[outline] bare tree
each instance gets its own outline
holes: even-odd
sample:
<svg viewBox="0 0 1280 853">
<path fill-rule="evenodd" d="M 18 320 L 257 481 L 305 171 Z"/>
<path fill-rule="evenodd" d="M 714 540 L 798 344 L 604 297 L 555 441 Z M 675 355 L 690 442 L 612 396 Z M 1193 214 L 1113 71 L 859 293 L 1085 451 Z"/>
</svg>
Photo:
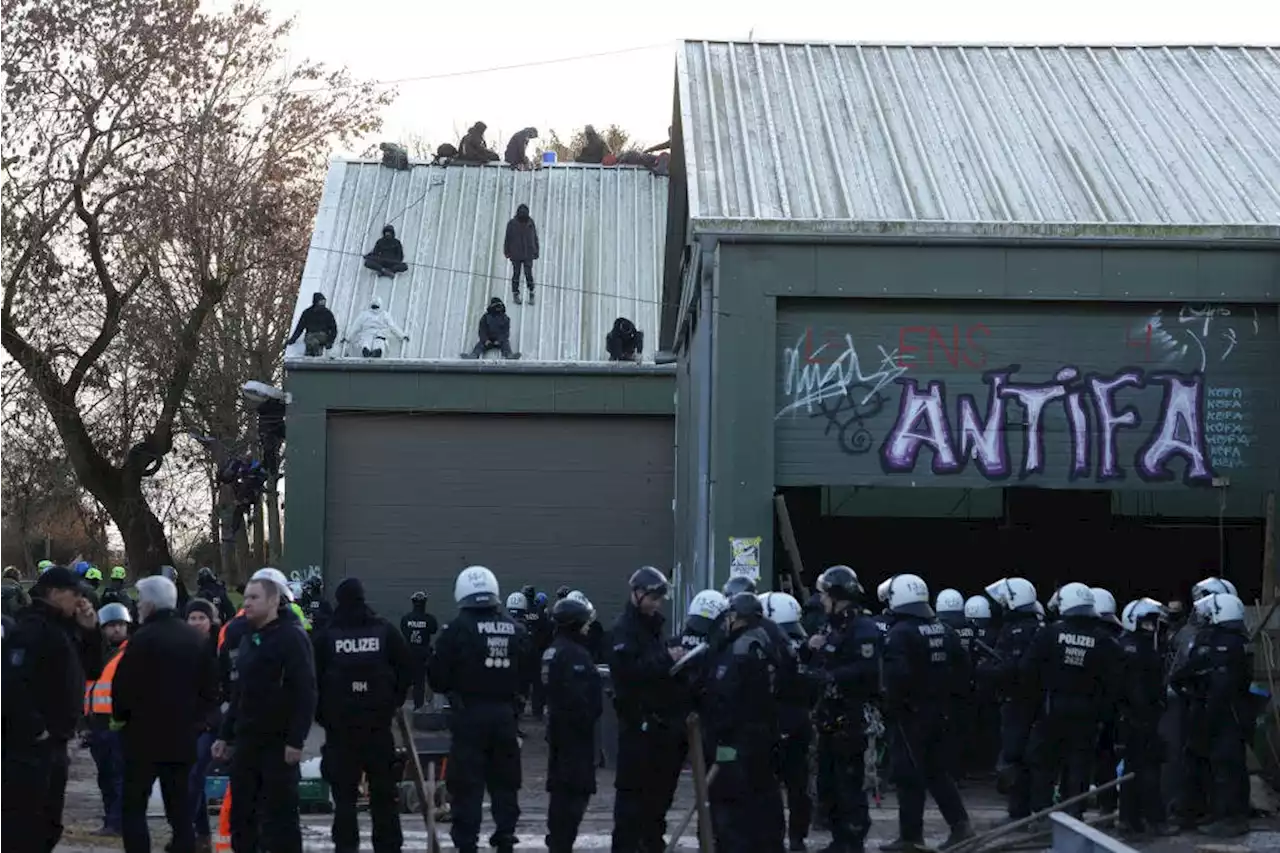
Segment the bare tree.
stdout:
<svg viewBox="0 0 1280 853">
<path fill-rule="evenodd" d="M 572 132 L 567 141 L 562 140 L 557 131 L 551 130 L 544 144 L 538 147 L 539 159 L 543 151 L 556 151 L 558 162 L 573 162 L 585 146 L 585 127 Z M 602 131 L 598 131 L 611 154 L 618 155 L 630 150 L 640 150 L 638 146 L 631 144 L 632 136 L 616 124 L 611 124 Z"/>
<path fill-rule="evenodd" d="M 273 25 L 257 3 L 238 4 L 225 14 L 202 11 L 198 0 L 8 0 L 3 18 L 6 123 L 3 142 L 3 303 L 0 319 L 2 345 L 26 375 L 54 425 L 79 482 L 103 507 L 119 530 L 134 572 L 145 575 L 172 561 L 166 531 L 144 486 L 171 453 L 187 393 L 207 342 L 205 329 L 228 293 L 259 271 L 296 263 L 296 218 L 308 219 L 329 149 L 378 127 L 380 107 L 391 97 L 309 62 L 279 71 L 289 24 Z"/>
</svg>

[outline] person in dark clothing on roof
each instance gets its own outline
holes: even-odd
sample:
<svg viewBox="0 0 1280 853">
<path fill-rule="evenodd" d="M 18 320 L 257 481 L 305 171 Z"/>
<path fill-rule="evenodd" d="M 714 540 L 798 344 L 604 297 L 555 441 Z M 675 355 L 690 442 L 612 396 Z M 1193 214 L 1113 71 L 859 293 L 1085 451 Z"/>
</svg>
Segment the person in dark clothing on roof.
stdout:
<svg viewBox="0 0 1280 853">
<path fill-rule="evenodd" d="M 540 252 L 539 241 L 536 226 L 529 214 L 528 204 L 520 204 L 517 209 L 516 216 L 508 222 L 504 242 L 504 256 L 510 260 L 512 267 L 512 285 L 513 299 L 516 304 L 521 304 L 520 273 L 523 268 L 528 294 L 529 304 L 534 304 L 534 282 L 532 270 L 533 261 L 538 259 Z"/>
<path fill-rule="evenodd" d="M 234 794 L 231 816 L 233 850 L 271 849 L 274 853 L 301 853 L 302 841 L 298 817 L 299 779 L 297 768 L 318 701 L 311 642 L 298 622 L 280 618 L 281 585 L 261 578 L 247 584 L 243 606 L 251 631 L 241 639 L 231 697 L 223 720 L 220 738 L 213 744 L 212 753 L 217 760 L 231 759 L 230 783 Z"/>
<path fill-rule="evenodd" d="M 453 159 L 456 163 L 475 163 L 482 164 L 499 160 L 497 153 L 488 148 L 485 141 L 485 133 L 488 126 L 483 122 L 477 122 L 469 130 L 459 143 L 457 156 Z"/>
<path fill-rule="evenodd" d="M 513 168 L 522 169 L 528 169 L 531 164 L 527 154 L 527 145 L 538 136 L 538 130 L 532 126 L 518 132 L 512 136 L 505 150 L 504 161 Z"/>
<path fill-rule="evenodd" d="M 641 361 L 642 357 L 644 338 L 643 332 L 637 329 L 632 321 L 623 317 L 619 317 L 614 322 L 612 330 L 606 335 L 606 345 L 610 361 Z"/>
<path fill-rule="evenodd" d="M 305 332 L 304 344 L 307 356 L 320 356 L 323 351 L 331 348 L 337 339 L 337 325 L 333 314 L 326 306 L 325 294 L 314 292 L 312 305 L 303 311 L 291 336 L 286 342 L 286 346 L 294 344 Z"/>
<path fill-rule="evenodd" d="M 409 266 L 404 262 L 404 252 L 401 242 L 395 235 L 395 230 L 392 225 L 388 224 L 382 228 L 382 236 L 377 241 L 372 251 L 364 256 L 364 266 L 376 272 L 379 277 L 394 277 L 395 274 L 407 271 Z"/>
<path fill-rule="evenodd" d="M 584 143 L 582 149 L 575 158 L 575 162 L 591 164 L 601 164 L 609 153 L 608 146 L 592 125 L 587 125 L 584 129 Z"/>
<path fill-rule="evenodd" d="M 500 349 L 503 359 L 519 359 L 521 354 L 513 352 L 510 343 L 510 319 L 506 313 L 505 305 L 499 297 L 491 297 L 486 313 L 480 318 L 477 343 L 469 353 L 463 353 L 461 357 L 465 359 L 478 359 L 489 349 Z"/>
<path fill-rule="evenodd" d="M 3 767 L 2 814 L 0 836 L 4 849 L 52 853 L 63 833 L 62 817 L 69 763 L 67 745 L 75 735 L 83 708 L 86 679 L 98 679 L 104 662 L 96 614 L 82 595 L 79 577 L 68 568 L 54 565 L 43 572 L 30 592 L 33 602 L 19 613 L 15 631 L 6 630 L 3 645 L 3 688 L 2 695 Z"/>
</svg>

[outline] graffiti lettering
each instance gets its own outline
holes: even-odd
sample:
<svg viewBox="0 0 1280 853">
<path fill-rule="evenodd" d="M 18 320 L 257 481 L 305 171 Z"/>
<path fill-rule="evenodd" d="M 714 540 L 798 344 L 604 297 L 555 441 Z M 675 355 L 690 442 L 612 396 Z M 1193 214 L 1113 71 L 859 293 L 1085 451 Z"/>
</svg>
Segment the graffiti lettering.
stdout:
<svg viewBox="0 0 1280 853">
<path fill-rule="evenodd" d="M 935 365 L 935 350 L 954 368 L 959 368 L 962 363 L 969 368 L 980 369 L 986 365 L 987 353 L 975 339 L 990 336 L 991 332 L 983 323 L 977 323 L 964 330 L 962 343 L 960 325 L 953 325 L 948 338 L 937 326 L 904 326 L 899 328 L 898 351 L 904 355 L 922 352 L 926 358 L 920 363 Z M 910 343 L 912 339 L 919 341 L 922 337 L 925 341 L 921 344 Z M 899 366 L 905 366 L 900 357 Z"/>
<path fill-rule="evenodd" d="M 824 400 L 819 405 L 819 412 L 814 415 L 826 417 L 827 425 L 823 435 L 829 436 L 835 430 L 837 438 L 837 444 L 843 452 L 852 455 L 866 454 L 873 446 L 874 436 L 866 427 L 866 422 L 880 413 L 887 399 L 880 391 L 872 391 L 869 399 L 865 395 L 870 390 L 865 384 L 848 387 L 845 395 L 834 400 Z"/>
<path fill-rule="evenodd" d="M 1239 306 L 1234 310 L 1228 306 L 1200 305 L 1182 305 L 1175 318 L 1169 320 L 1161 309 L 1125 331 L 1125 346 L 1141 352 L 1140 362 L 1155 362 L 1173 367 L 1188 368 L 1204 373 L 1210 364 L 1225 362 L 1243 340 L 1257 336 L 1260 331 L 1258 310 L 1253 307 Z"/>
<path fill-rule="evenodd" d="M 305 569 L 291 571 L 289 579 L 294 582 L 303 583 L 314 578 L 323 578 L 323 574 L 321 566 L 317 565 L 308 565 Z"/>
<path fill-rule="evenodd" d="M 881 447 L 881 465 L 888 474 L 913 473 L 921 450 L 927 447 L 932 453 L 931 470 L 937 475 L 959 474 L 972 459 L 985 478 L 999 480 L 1011 474 L 1006 435 L 1006 401 L 1014 401 L 1022 409 L 1023 451 L 1020 479 L 1045 472 L 1044 425 L 1045 408 L 1061 399 L 1073 448 L 1069 476 L 1073 479 L 1089 476 L 1094 441 L 1098 447 L 1095 477 L 1101 481 L 1124 478 L 1116 446 L 1118 430 L 1141 428 L 1142 419 L 1136 408 L 1117 405 L 1116 394 L 1126 388 L 1163 387 L 1163 398 L 1152 430 L 1135 455 L 1134 466 L 1142 480 L 1154 482 L 1171 480 L 1176 476 L 1168 466 L 1177 457 L 1185 462 L 1183 481 L 1189 485 L 1207 484 L 1213 476 L 1205 427 L 1201 420 L 1205 396 L 1203 376 L 1126 370 L 1109 377 L 1092 375 L 1081 377 L 1077 367 L 1063 366 L 1049 383 L 1011 383 L 1019 364 L 982 374 L 989 391 L 985 417 L 980 417 L 973 395 L 960 394 L 957 401 L 958 432 L 954 436 L 947 414 L 945 385 L 932 380 L 923 391 L 915 379 L 897 378 L 902 389 L 897 420 Z M 1096 428 L 1091 432 L 1085 398 L 1090 400 Z"/>
<path fill-rule="evenodd" d="M 1218 472 L 1244 467 L 1244 453 L 1253 443 L 1252 429 L 1246 409 L 1244 392 L 1239 387 L 1210 387 L 1207 393 L 1205 420 L 1206 441 L 1209 446 L 1213 468 Z"/>
<path fill-rule="evenodd" d="M 855 408 L 869 406 L 880 391 L 906 372 L 907 368 L 898 364 L 898 350 L 890 352 L 879 346 L 880 362 L 872 372 L 865 372 L 851 334 L 844 335 L 844 348 L 829 365 L 818 360 L 831 344 L 824 343 L 809 356 L 803 346 L 810 335 L 808 331 L 798 338 L 795 346 L 783 350 L 783 395 L 788 401 L 778 413 L 777 418 L 803 411 L 808 415 L 823 414 L 823 402 L 849 397 Z"/>
</svg>

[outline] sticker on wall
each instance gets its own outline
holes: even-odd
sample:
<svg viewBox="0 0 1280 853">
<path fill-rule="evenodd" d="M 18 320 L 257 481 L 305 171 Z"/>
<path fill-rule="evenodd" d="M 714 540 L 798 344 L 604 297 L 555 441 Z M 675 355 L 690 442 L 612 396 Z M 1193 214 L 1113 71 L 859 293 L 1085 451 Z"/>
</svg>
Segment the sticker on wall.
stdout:
<svg viewBox="0 0 1280 853">
<path fill-rule="evenodd" d="M 757 581 L 760 577 L 760 550 L 762 537 L 730 537 L 730 577 L 743 576 Z"/>
</svg>

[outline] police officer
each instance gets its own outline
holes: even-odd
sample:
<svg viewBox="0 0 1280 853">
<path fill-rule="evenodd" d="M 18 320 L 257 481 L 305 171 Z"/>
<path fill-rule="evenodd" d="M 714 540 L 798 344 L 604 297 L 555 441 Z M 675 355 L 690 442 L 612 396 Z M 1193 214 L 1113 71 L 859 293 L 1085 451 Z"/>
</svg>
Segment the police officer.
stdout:
<svg viewBox="0 0 1280 853">
<path fill-rule="evenodd" d="M 867 708 L 879 694 L 883 636 L 872 620 L 859 611 L 857 604 L 863 590 L 854 571 L 846 566 L 832 566 L 819 577 L 817 585 L 828 615 L 826 633 L 809 638 L 810 665 L 823 681 L 814 716 L 818 737 L 818 802 L 826 809 L 833 840 L 829 853 L 855 853 L 861 849 L 871 825 L 867 797 L 864 787 Z"/>
<path fill-rule="evenodd" d="M 753 577 L 745 575 L 736 575 L 728 579 L 722 589 L 722 593 L 727 599 L 731 599 L 738 594 L 745 593 L 756 594 L 757 586 L 755 579 Z"/>
<path fill-rule="evenodd" d="M 938 592 L 933 609 L 939 622 L 951 628 L 959 639 L 970 667 L 970 671 L 959 688 L 949 715 L 954 732 L 973 732 L 976 708 L 973 700 L 972 686 L 973 674 L 972 670 L 974 630 L 964 613 L 965 597 L 957 590 L 949 588 Z M 974 752 L 977 739 L 968 736 L 960 738 L 949 738 L 948 743 L 950 751 L 949 771 L 953 779 L 958 780 L 976 763 Z"/>
<path fill-rule="evenodd" d="M 1103 785 L 1115 779 L 1119 759 L 1117 753 L 1116 721 L 1114 717 L 1100 729 L 1092 782 L 1097 785 Z M 1092 587 L 1095 612 L 1104 629 L 1109 632 L 1112 638 L 1119 642 L 1124 632 L 1117 613 L 1117 603 L 1113 594 L 1104 588 Z M 1113 787 L 1096 795 L 1099 808 L 1104 814 L 1115 811 L 1118 805 L 1119 791 Z"/>
<path fill-rule="evenodd" d="M 682 646 L 667 647 L 663 628 L 665 620 L 661 610 L 670 589 L 666 576 L 654 567 L 644 566 L 633 573 L 629 581 L 630 596 L 625 609 L 612 629 L 609 657 L 614 694 L 614 703 L 619 725 L 612 846 L 613 853 L 633 853 L 664 849 L 665 817 L 673 799 L 687 749 L 683 712 L 688 698 L 682 682 L 670 673 L 671 666 L 687 652 Z"/>
<path fill-rule="evenodd" d="M 67 567 L 51 566 L 43 571 L 30 592 L 32 603 L 17 614 L 16 630 L 5 634 L 3 656 L 3 782 L 0 836 L 5 850 L 52 852 L 63 834 L 62 817 L 69 764 L 67 744 L 75 734 L 83 707 L 86 680 L 98 678 L 104 662 L 96 614 L 82 595 L 80 578 Z"/>
<path fill-rule="evenodd" d="M 725 639 L 708 663 L 709 676 L 704 721 L 706 758 L 720 768 L 708 790 L 717 849 L 732 853 L 781 850 L 783 841 L 784 818 L 773 755 L 779 732 L 776 693 L 778 663 L 774 643 L 762 626 L 764 610 L 757 596 L 744 591 L 730 598 Z"/>
<path fill-rule="evenodd" d="M 711 643 L 719 639 L 722 618 L 729 608 L 729 600 L 721 593 L 712 589 L 700 591 L 691 601 L 687 613 L 682 633 L 679 638 L 679 645 L 688 650 L 692 650 L 703 644 Z"/>
<path fill-rule="evenodd" d="M 414 710 L 420 710 L 425 703 L 427 663 L 429 659 L 432 639 L 439 630 L 439 624 L 435 616 L 426 611 L 427 593 L 419 590 L 411 596 L 411 610 L 401 618 L 400 629 L 413 655 L 413 683 L 412 687 Z"/>
<path fill-rule="evenodd" d="M 1000 736 L 1000 719 L 998 698 L 988 684 L 978 676 L 978 670 L 989 657 L 997 640 L 993 624 L 991 602 L 985 595 L 974 595 L 965 601 L 965 616 L 972 632 L 970 636 L 970 653 L 975 672 L 972 699 L 973 747 L 967 769 L 972 775 L 985 776 L 993 770 L 999 752 Z"/>
<path fill-rule="evenodd" d="M 804 851 L 812 819 L 813 805 L 809 790 L 810 780 L 809 754 L 813 739 L 810 715 L 817 698 L 815 681 L 800 661 L 801 650 L 806 649 L 807 637 L 801 624 L 803 616 L 799 603 L 793 596 L 782 592 L 769 592 L 758 596 L 768 625 L 774 626 L 782 635 L 781 643 L 771 636 L 777 651 L 778 666 L 777 706 L 779 729 L 779 771 L 786 793 L 789 821 L 787 833 L 792 851 Z"/>
<path fill-rule="evenodd" d="M 1198 600 L 1195 606 L 1206 625 L 1197 635 L 1187 661 L 1170 675 L 1171 685 L 1189 697 L 1187 739 L 1189 772 L 1199 772 L 1207 783 L 1209 823 L 1199 831 L 1215 837 L 1239 836 L 1248 832 L 1249 798 L 1246 758 L 1246 739 L 1251 727 L 1246 723 L 1255 712 L 1250 699 L 1250 683 L 1253 672 L 1253 656 L 1249 649 L 1244 606 L 1237 596 L 1227 593 L 1213 593 Z M 1190 817 L 1192 802 L 1183 802 L 1183 819 Z"/>
<path fill-rule="evenodd" d="M 303 584 L 303 589 L 300 604 L 313 631 L 323 629 L 328 620 L 332 615 L 333 609 L 324 596 L 324 580 L 318 576 L 311 576 Z"/>
<path fill-rule="evenodd" d="M 516 591 L 507 596 L 505 606 L 508 615 L 525 629 L 527 641 L 522 645 L 527 659 L 520 661 L 521 682 L 515 704 L 518 714 L 523 714 L 526 706 L 533 693 L 533 680 L 538 677 L 540 668 L 540 658 L 532 637 L 529 633 L 531 600 L 523 591 Z"/>
<path fill-rule="evenodd" d="M 391 727 L 394 716 L 399 713 L 412 683 L 417 663 L 406 640 L 391 624 L 368 608 L 362 583 L 356 578 L 345 578 L 335 589 L 336 606 L 326 626 L 313 632 L 318 699 L 317 720 L 326 732 L 322 755 L 322 775 L 329 783 L 334 805 L 332 836 L 336 853 L 356 853 L 360 847 L 356 806 L 361 777 L 367 778 L 374 853 L 399 853 L 402 839 L 397 803 L 396 750 Z"/>
<path fill-rule="evenodd" d="M 571 853 L 590 798 L 596 791 L 595 771 L 596 761 L 594 730 L 602 712 L 602 681 L 587 645 L 587 628 L 593 616 L 590 606 L 565 594 L 553 607 L 550 618 L 556 628 L 553 642 L 542 656 L 541 677 L 544 683 L 548 710 L 547 737 L 549 752 L 546 787 L 549 795 L 546 843 L 549 853 Z"/>
<path fill-rule="evenodd" d="M 578 590 L 571 590 L 566 597 L 574 599 L 586 606 L 590 614 L 589 622 L 586 629 L 587 647 L 597 665 L 603 664 L 605 659 L 605 629 L 599 621 L 594 607 L 584 593 Z"/>
<path fill-rule="evenodd" d="M 489 844 L 501 853 L 511 853 L 517 841 L 515 831 L 520 812 L 518 798 L 521 781 L 520 748 L 514 706 L 525 679 L 529 644 L 525 628 L 503 610 L 497 577 L 484 566 L 469 566 L 458 575 L 453 596 L 460 610 L 439 635 L 428 666 L 428 680 L 433 691 L 446 695 L 449 699 L 451 742 L 447 786 L 453 803 L 452 840 L 459 853 L 477 853 L 484 794 L 488 789 L 495 828 Z"/>
<path fill-rule="evenodd" d="M 1028 755 L 1031 766 L 1031 809 L 1038 811 L 1052 806 L 1054 784 L 1061 778 L 1061 796 L 1064 801 L 1084 792 L 1091 778 L 1099 727 L 1111 722 L 1121 690 L 1121 653 L 1110 629 L 1101 624 L 1095 612 L 1093 591 L 1082 583 L 1068 583 L 1059 590 L 1060 620 L 1039 631 L 1019 663 L 1020 674 L 1027 689 L 1040 698 L 1041 714 L 1033 729 Z M 1077 817 L 1084 810 L 1081 803 L 1070 809 Z"/>
<path fill-rule="evenodd" d="M 1121 621 L 1125 632 L 1120 641 L 1123 658 L 1123 689 L 1117 735 L 1122 748 L 1125 771 L 1134 774 L 1134 778 L 1122 785 L 1119 797 L 1119 826 L 1124 835 L 1137 836 L 1150 832 L 1160 836 L 1170 834 L 1160 788 L 1160 768 L 1163 758 L 1163 749 L 1157 733 L 1157 725 L 1165 704 L 1164 663 L 1159 645 L 1160 623 L 1164 616 L 1164 608 L 1155 599 L 1143 598 L 1129 603 L 1124 609 Z"/>
<path fill-rule="evenodd" d="M 1003 607 L 1003 623 L 992 654 L 983 659 L 978 665 L 978 678 L 983 688 L 991 691 L 1000 698 L 1000 753 L 998 761 L 998 788 L 1008 795 L 1008 814 L 1011 821 L 1031 815 L 1029 772 L 1025 751 L 1041 697 L 1026 686 L 1020 670 L 1020 661 L 1040 626 L 1035 587 L 1024 578 L 1011 577 L 996 581 L 986 587 L 986 594 Z"/>
<path fill-rule="evenodd" d="M 526 630 L 528 631 L 533 665 L 529 667 L 529 686 L 530 710 L 533 717 L 540 720 L 545 710 L 545 689 L 540 675 L 542 654 L 549 648 L 554 637 L 554 629 L 547 611 L 547 597 L 545 593 L 535 592 L 531 598 L 526 594 L 529 604 L 526 614 Z"/>
<path fill-rule="evenodd" d="M 932 795 L 951 831 L 943 850 L 975 835 L 947 763 L 953 752 L 948 724 L 954 705 L 968 690 L 970 663 L 957 633 L 938 619 L 930 607 L 928 588 L 921 577 L 904 573 L 888 580 L 887 602 L 895 618 L 884 647 L 885 712 L 891 726 L 891 762 L 899 800 L 899 838 L 880 848 L 886 851 L 924 851 L 923 818 L 926 791 Z"/>
<path fill-rule="evenodd" d="M 215 759 L 231 761 L 230 784 L 234 792 L 231 811 L 232 848 L 237 851 L 252 851 L 265 847 L 275 853 L 300 853 L 302 844 L 298 813 L 299 802 L 297 765 L 316 710 L 317 696 L 312 649 L 309 637 L 297 621 L 282 615 L 283 585 L 258 574 L 246 586 L 242 608 L 247 630 L 241 637 L 235 664 L 236 674 L 219 737 L 210 750 Z"/>
</svg>

